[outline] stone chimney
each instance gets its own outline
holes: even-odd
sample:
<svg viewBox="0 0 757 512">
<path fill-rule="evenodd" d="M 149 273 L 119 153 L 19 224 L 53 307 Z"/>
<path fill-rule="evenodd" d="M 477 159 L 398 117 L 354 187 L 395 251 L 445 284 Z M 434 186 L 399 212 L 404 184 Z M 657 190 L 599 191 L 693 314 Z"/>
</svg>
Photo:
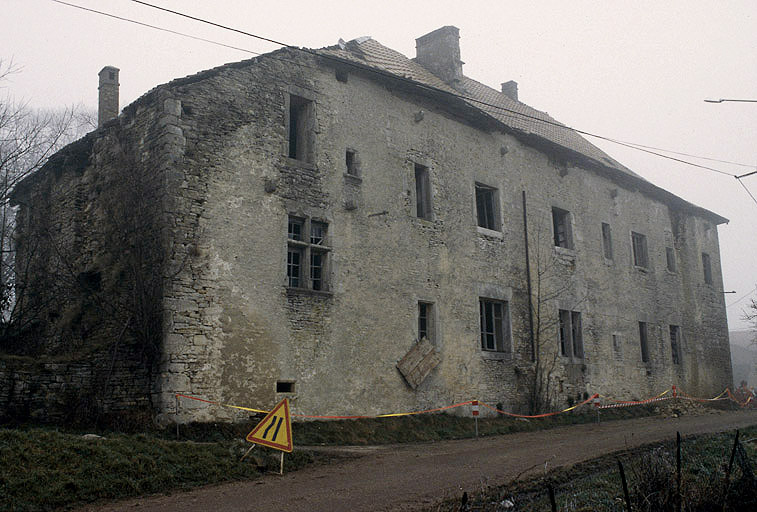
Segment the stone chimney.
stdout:
<svg viewBox="0 0 757 512">
<path fill-rule="evenodd" d="M 459 34 L 459 28 L 452 26 L 444 26 L 416 39 L 416 61 L 447 83 L 453 85 L 463 79 L 462 68 L 463 63 L 460 59 Z"/>
<path fill-rule="evenodd" d="M 108 121 L 118 116 L 119 110 L 119 69 L 111 66 L 105 66 L 99 73 L 98 127 L 100 127 Z"/>
<path fill-rule="evenodd" d="M 501 84 L 501 92 L 513 100 L 518 101 L 518 83 L 512 80 Z"/>
</svg>

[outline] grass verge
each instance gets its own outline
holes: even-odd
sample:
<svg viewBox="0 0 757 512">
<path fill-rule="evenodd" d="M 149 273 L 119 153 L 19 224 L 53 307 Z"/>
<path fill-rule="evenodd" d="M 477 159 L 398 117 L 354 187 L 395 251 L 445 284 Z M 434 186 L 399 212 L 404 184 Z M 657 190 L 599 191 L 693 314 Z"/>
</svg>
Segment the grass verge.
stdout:
<svg viewBox="0 0 757 512">
<path fill-rule="evenodd" d="M 175 427 L 138 434 L 99 432 L 104 438 L 84 438 L 81 432 L 24 426 L 0 429 L 0 510 L 52 510 L 105 500 L 115 500 L 224 482 L 257 478 L 267 470 L 278 470 L 278 454 L 268 449 L 256 449 L 243 463 L 239 460 L 249 445 L 243 439 L 255 424 L 252 420 L 249 424 L 193 424 L 180 426 L 177 439 Z M 474 419 L 444 414 L 430 414 L 395 418 L 302 422 L 293 424 L 294 453 L 285 457 L 285 472 L 293 471 L 309 464 L 332 462 L 336 455 L 297 448 L 309 445 L 362 445 L 446 440 L 474 437 Z M 588 408 L 582 411 L 536 420 L 520 420 L 508 418 L 479 418 L 479 435 L 486 436 L 550 428 L 563 425 L 596 421 L 596 412 Z M 657 413 L 655 406 L 602 411 L 602 421 L 643 416 Z"/>
<path fill-rule="evenodd" d="M 624 465 L 633 511 L 663 512 L 676 510 L 677 498 L 675 440 L 601 457 L 567 468 L 554 469 L 544 475 L 502 485 L 485 488 L 469 494 L 466 510 L 492 512 L 547 511 L 551 510 L 547 487 L 551 485 L 555 492 L 557 509 L 562 512 L 626 512 L 626 508 L 617 461 L 621 460 Z M 735 460 L 730 479 L 731 484 L 726 492 L 725 474 L 734 440 L 734 432 L 706 435 L 684 438 L 682 444 L 681 510 L 690 512 L 721 511 L 744 512 L 757 510 L 757 481 L 751 471 L 757 452 L 753 446 L 757 433 L 757 426 L 740 431 L 742 443 L 747 462 Z M 455 498 L 429 509 L 435 512 L 456 512 L 461 509 L 461 498 Z"/>
</svg>

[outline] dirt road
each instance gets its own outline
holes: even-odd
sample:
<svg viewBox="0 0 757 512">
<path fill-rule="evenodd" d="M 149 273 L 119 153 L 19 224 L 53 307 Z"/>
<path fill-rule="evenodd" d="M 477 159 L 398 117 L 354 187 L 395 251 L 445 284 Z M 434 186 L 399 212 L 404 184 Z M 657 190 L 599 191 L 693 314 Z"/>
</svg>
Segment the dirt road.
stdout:
<svg viewBox="0 0 757 512">
<path fill-rule="evenodd" d="M 214 486 L 172 495 L 129 500 L 110 505 L 83 509 L 101 512 L 120 511 L 158 512 L 221 511 L 404 511 L 432 505 L 445 497 L 461 495 L 463 490 L 476 491 L 484 484 L 503 484 L 524 472 L 542 471 L 546 463 L 550 468 L 576 463 L 615 451 L 672 438 L 678 430 L 683 436 L 740 428 L 757 424 L 757 411 L 737 411 L 672 418 L 655 417 L 562 427 L 549 430 L 470 440 L 364 448 L 365 456 L 325 466 L 309 468 L 282 476 L 268 475 L 258 480 Z"/>
</svg>

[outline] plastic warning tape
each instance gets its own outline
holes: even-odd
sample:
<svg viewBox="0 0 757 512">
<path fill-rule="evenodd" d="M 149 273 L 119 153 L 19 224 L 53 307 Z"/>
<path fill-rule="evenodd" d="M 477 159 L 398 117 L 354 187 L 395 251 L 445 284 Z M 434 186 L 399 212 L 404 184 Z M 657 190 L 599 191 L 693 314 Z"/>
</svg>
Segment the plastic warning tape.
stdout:
<svg viewBox="0 0 757 512">
<path fill-rule="evenodd" d="M 417 411 L 398 413 L 392 413 L 376 415 L 314 415 L 294 414 L 290 415 L 293 417 L 313 419 L 356 419 L 383 418 L 416 415 L 441 411 L 472 404 L 473 400 L 442 407 Z M 174 394 L 177 399 L 181 398 L 193 400 L 218 406 L 231 408 L 265 414 L 269 413 L 270 411 L 228 404 L 179 393 Z"/>
<path fill-rule="evenodd" d="M 655 396 L 648 399 L 638 401 L 618 400 L 602 395 L 598 395 L 604 399 L 613 402 L 617 404 L 632 405 L 641 405 L 662 397 L 672 390 L 669 389 L 662 392 Z M 601 408 L 606 406 L 600 406 Z"/>
<path fill-rule="evenodd" d="M 624 407 L 628 407 L 653 403 L 673 399 L 674 397 L 671 396 L 667 397 L 657 397 L 639 401 L 620 401 L 616 403 L 603 405 L 598 406 L 599 409 L 620 408 Z"/>
<path fill-rule="evenodd" d="M 479 401 L 479 404 L 501 414 L 513 417 L 524 418 L 542 418 L 564 413 L 575 409 L 592 401 L 600 395 L 595 394 L 583 401 L 565 409 L 548 413 L 541 414 L 535 415 L 524 415 L 503 411 L 489 405 L 483 402 Z"/>
</svg>

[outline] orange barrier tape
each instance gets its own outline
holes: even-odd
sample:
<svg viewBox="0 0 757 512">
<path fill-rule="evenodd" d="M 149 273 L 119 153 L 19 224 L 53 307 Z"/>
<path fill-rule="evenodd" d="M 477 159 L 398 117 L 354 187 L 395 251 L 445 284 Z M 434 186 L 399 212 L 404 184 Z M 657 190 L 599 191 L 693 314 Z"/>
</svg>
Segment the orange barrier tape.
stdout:
<svg viewBox="0 0 757 512">
<path fill-rule="evenodd" d="M 680 398 L 695 401 L 703 402 L 710 401 L 714 401 L 726 399 L 724 395 L 728 394 L 730 398 L 738 403 L 741 403 L 735 399 L 731 393 L 730 389 L 726 386 L 725 390 L 715 397 L 713 398 L 706 398 L 708 399 L 702 398 L 692 397 L 680 391 L 680 389 L 678 393 Z"/>
<path fill-rule="evenodd" d="M 729 388 L 726 388 L 726 392 L 728 393 L 728 398 L 735 402 L 741 407 L 746 407 L 749 403 L 753 401 L 753 396 L 750 395 L 746 400 L 742 402 L 742 401 L 738 400 L 732 393 Z"/>
<path fill-rule="evenodd" d="M 599 409 L 604 409 L 626 407 L 648 404 L 672 399 L 676 397 L 656 397 L 640 401 L 623 401 L 612 404 L 598 406 Z"/>
<path fill-rule="evenodd" d="M 598 394 L 595 394 L 590 397 L 582 402 L 579 403 L 560 411 L 553 412 L 536 415 L 524 415 L 506 412 L 498 409 L 487 404 L 483 402 L 479 401 L 479 405 L 480 404 L 498 413 L 513 417 L 524 418 L 540 418 L 547 417 L 567 412 L 577 408 L 590 402 L 599 396 Z"/>
<path fill-rule="evenodd" d="M 474 401 L 467 401 L 462 403 L 431 409 L 401 413 L 391 413 L 371 416 L 369 415 L 314 415 L 294 414 L 290 415 L 293 417 L 315 419 L 359 419 L 378 418 L 395 417 L 428 413 L 442 411 L 470 404 Z M 214 405 L 267 414 L 270 411 L 232 405 L 183 394 L 178 393 L 174 396 L 178 398 L 185 398 Z"/>
<path fill-rule="evenodd" d="M 616 400 L 603 395 L 599 395 L 600 397 L 612 402 L 619 404 L 633 405 L 637 405 L 647 403 L 659 398 L 663 397 L 663 396 L 672 390 L 669 389 L 662 392 L 654 397 L 647 399 L 639 401 Z M 599 406 L 602 408 L 607 406 Z"/>
</svg>

